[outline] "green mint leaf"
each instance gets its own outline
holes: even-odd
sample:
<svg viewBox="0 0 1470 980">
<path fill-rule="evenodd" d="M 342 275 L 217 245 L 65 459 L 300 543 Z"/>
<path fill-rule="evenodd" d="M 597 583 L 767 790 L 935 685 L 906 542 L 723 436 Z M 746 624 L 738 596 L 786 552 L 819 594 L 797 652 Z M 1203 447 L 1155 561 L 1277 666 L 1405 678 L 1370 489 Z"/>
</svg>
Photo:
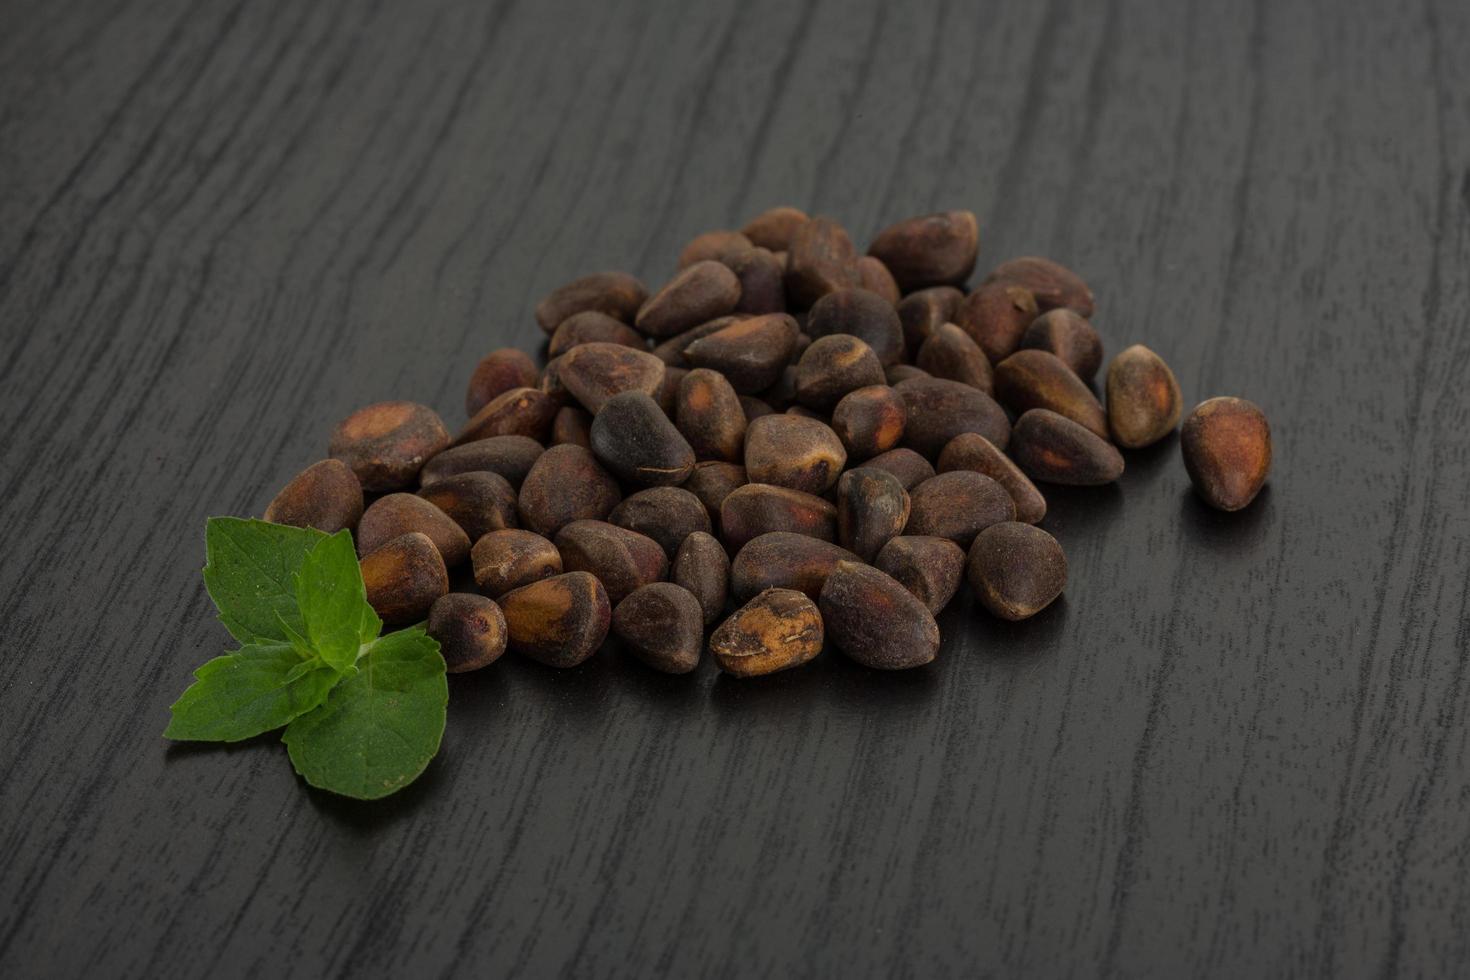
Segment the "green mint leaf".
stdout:
<svg viewBox="0 0 1470 980">
<path fill-rule="evenodd" d="M 327 535 L 319 531 L 227 517 L 209 518 L 206 529 L 207 562 L 203 578 L 224 626 L 241 644 L 290 642 L 290 635 L 280 627 L 282 622 L 299 634 L 306 630 L 298 609 L 293 578 L 308 552 Z"/>
<path fill-rule="evenodd" d="M 350 532 L 344 530 L 319 541 L 305 557 L 294 577 L 296 601 L 311 649 L 328 664 L 340 670 L 350 666 L 357 660 L 361 646 L 377 636 L 381 623 L 365 598 L 365 588 Z"/>
<path fill-rule="evenodd" d="M 378 799 L 405 787 L 419 775 L 438 751 L 445 723 L 448 692 L 444 664 L 437 642 L 419 628 L 388 634 L 375 641 L 357 665 L 358 674 L 341 680 L 323 705 L 295 719 L 282 736 L 295 769 L 312 786 L 359 799 Z"/>
<path fill-rule="evenodd" d="M 227 655 L 210 660 L 195 671 L 196 680 L 171 707 L 172 719 L 164 734 L 169 739 L 234 742 L 282 727 L 323 703 L 339 678 L 340 674 L 320 661 L 305 662 L 289 644 L 253 644 Z"/>
</svg>

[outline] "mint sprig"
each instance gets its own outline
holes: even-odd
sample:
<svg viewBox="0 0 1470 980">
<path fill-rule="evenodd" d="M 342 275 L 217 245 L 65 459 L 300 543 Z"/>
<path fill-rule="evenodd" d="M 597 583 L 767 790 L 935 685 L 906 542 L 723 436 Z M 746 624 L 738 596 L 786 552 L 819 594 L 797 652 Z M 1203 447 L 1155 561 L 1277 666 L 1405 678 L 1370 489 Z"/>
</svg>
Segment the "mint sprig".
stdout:
<svg viewBox="0 0 1470 980">
<path fill-rule="evenodd" d="M 418 627 L 379 636 L 382 624 L 369 604 L 349 531 L 329 536 L 317 531 L 235 518 L 212 518 L 207 522 L 205 583 L 223 624 L 243 646 L 196 669 L 194 682 L 171 708 L 172 720 L 163 734 L 170 739 L 233 742 L 285 727 L 283 739 L 295 769 L 313 786 L 360 799 L 379 799 L 413 782 L 438 751 L 446 721 L 447 688 L 445 666 L 437 642 Z"/>
</svg>

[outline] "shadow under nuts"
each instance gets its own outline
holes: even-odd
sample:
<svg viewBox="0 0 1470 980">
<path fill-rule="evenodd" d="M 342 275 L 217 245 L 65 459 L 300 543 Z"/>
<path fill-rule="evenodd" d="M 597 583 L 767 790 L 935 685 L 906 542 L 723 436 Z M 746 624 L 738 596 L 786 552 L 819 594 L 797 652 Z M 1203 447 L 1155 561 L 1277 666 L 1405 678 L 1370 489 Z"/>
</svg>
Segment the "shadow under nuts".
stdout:
<svg viewBox="0 0 1470 980">
<path fill-rule="evenodd" d="M 685 674 L 696 668 L 703 645 L 704 625 L 702 609 L 695 596 L 680 586 L 666 582 L 656 582 L 639 587 L 616 605 L 612 614 L 612 629 L 632 654 L 652 668 L 669 674 Z"/>
<path fill-rule="evenodd" d="M 1014 621 L 1031 617 L 1053 602 L 1065 588 L 1067 576 L 1066 558 L 1058 542 L 1043 529 L 1015 522 L 992 525 L 975 538 L 968 557 L 967 576 L 975 596 L 987 610 L 998 617 Z"/>
<path fill-rule="evenodd" d="M 809 661 L 820 653 L 824 640 L 823 619 L 815 603 L 801 592 L 784 589 L 770 589 L 760 594 L 738 610 L 715 630 L 710 639 L 711 654 L 720 669 L 736 677 L 758 676 L 796 667 Z"/>
<path fill-rule="evenodd" d="M 578 665 L 595 653 L 605 639 L 610 626 L 611 612 L 608 596 L 602 584 L 591 573 L 576 571 L 540 580 L 507 593 L 499 600 L 507 626 L 509 649 L 552 667 L 565 668 Z"/>
<path fill-rule="evenodd" d="M 439 643 L 448 673 L 461 673 L 485 667 L 497 660 L 506 648 L 507 634 L 505 619 L 498 605 L 486 597 L 470 593 L 449 593 L 436 600 L 428 612 L 427 633 Z"/>
<path fill-rule="evenodd" d="M 608 400 L 593 419 L 590 435 L 592 452 L 606 467 L 623 480 L 642 486 L 678 485 L 685 481 L 694 467 L 695 457 L 692 448 L 661 408 L 646 393 L 629 391 L 615 396 Z"/>
<path fill-rule="evenodd" d="M 962 284 L 974 269 L 979 244 L 978 221 L 971 211 L 957 210 L 907 219 L 885 228 L 876 235 L 869 248 L 869 254 L 881 260 L 905 292 L 932 286 Z"/>
<path fill-rule="evenodd" d="M 756 419 L 748 425 L 745 448 L 745 468 L 750 481 L 785 487 L 814 494 L 824 493 L 834 485 L 846 462 L 846 452 L 835 432 L 820 420 L 790 415 L 773 415 Z"/>
<path fill-rule="evenodd" d="M 819 602 L 824 627 L 834 646 L 858 663 L 871 668 L 889 670 L 908 669 L 929 663 L 937 655 L 941 634 L 930 610 L 898 582 L 878 569 L 860 563 L 840 561 L 824 583 Z"/>
<path fill-rule="evenodd" d="M 1117 448 L 1071 419 L 1045 409 L 1031 409 L 1018 419 L 1012 433 L 1011 455 L 1023 471 L 1033 479 L 1062 485 L 1091 486 L 1113 482 L 1123 474 L 1124 461 Z"/>
<path fill-rule="evenodd" d="M 1106 380 L 1107 412 L 1109 427 L 1116 444 L 1129 449 L 1143 448 L 1164 438 L 1180 422 L 1183 400 L 1179 385 L 1166 363 L 1150 349 L 1142 345 L 1134 345 L 1119 353 L 1109 365 Z"/>
<path fill-rule="evenodd" d="M 1235 511 L 1244 508 L 1255 498 L 1266 481 L 1272 460 L 1272 442 L 1269 424 L 1260 408 L 1247 400 L 1231 397 L 1216 397 L 1201 403 L 1190 413 L 1181 430 L 1181 447 L 1186 468 L 1196 490 L 1207 503 L 1220 510 Z"/>
<path fill-rule="evenodd" d="M 355 473 L 364 491 L 375 492 L 398 490 L 412 485 L 425 462 L 450 445 L 449 434 L 438 414 L 421 404 L 404 401 L 375 403 L 358 410 L 339 423 L 332 434 L 328 455 L 341 460 Z"/>
</svg>

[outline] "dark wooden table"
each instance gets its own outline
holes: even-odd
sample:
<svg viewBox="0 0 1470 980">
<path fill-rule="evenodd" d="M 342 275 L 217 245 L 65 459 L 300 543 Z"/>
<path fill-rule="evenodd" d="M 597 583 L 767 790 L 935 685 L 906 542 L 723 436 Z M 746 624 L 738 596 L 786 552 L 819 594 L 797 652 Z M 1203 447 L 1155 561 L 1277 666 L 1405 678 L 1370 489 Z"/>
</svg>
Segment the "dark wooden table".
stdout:
<svg viewBox="0 0 1470 980">
<path fill-rule="evenodd" d="M 0 976 L 197 976 L 1441 976 L 1470 973 L 1470 649 L 1470 4 L 1369 2 L 904 4 L 760 1 L 722 4 L 10 1 L 0 4 L 0 529 Z M 1174 441 L 1133 456 L 1116 488 L 1054 493 L 1047 525 L 1068 549 L 1073 575 L 1064 602 L 1029 624 L 998 625 L 963 600 L 946 612 L 941 660 L 905 677 L 864 672 L 836 655 L 763 683 L 657 676 L 613 650 L 566 673 L 513 659 L 453 682 L 445 749 L 420 782 L 397 798 L 362 806 L 304 789 L 273 739 L 229 749 L 170 748 L 158 734 L 192 667 L 226 647 L 199 580 L 206 515 L 258 513 L 279 485 L 322 452 L 331 423 L 361 403 L 398 396 L 429 402 L 455 422 L 471 364 L 493 346 L 538 344 L 534 301 L 569 276 L 615 266 L 661 281 L 683 240 L 782 202 L 840 216 L 860 238 L 909 213 L 964 206 L 982 215 L 982 269 L 1016 253 L 1052 254 L 1090 279 L 1109 350 L 1144 341 L 1172 362 L 1190 400 L 1237 393 L 1265 406 L 1278 459 L 1268 491 L 1243 514 L 1211 513 L 1191 496 Z"/>
</svg>

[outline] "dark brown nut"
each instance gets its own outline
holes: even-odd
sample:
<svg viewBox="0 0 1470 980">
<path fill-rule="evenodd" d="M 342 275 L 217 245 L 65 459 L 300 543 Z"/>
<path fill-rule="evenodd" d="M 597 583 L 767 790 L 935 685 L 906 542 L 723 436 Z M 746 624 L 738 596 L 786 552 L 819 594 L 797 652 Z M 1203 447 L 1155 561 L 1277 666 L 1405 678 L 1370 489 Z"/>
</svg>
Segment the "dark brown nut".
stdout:
<svg viewBox="0 0 1470 980">
<path fill-rule="evenodd" d="M 714 461 L 698 462 L 682 487 L 695 495 L 708 510 L 712 523 L 717 526 L 723 502 L 730 492 L 749 482 L 743 465 Z"/>
<path fill-rule="evenodd" d="M 498 605 L 489 598 L 474 593 L 448 593 L 435 601 L 429 611 L 427 633 L 438 642 L 448 673 L 461 673 L 485 667 L 497 660 L 505 650 L 507 641 L 506 621 Z"/>
<path fill-rule="evenodd" d="M 925 535 L 947 538 L 966 548 L 980 531 L 994 524 L 1015 520 L 1015 505 L 1009 494 L 998 482 L 983 474 L 967 470 L 957 470 L 939 474 L 915 488 L 911 494 L 911 513 L 906 530 L 913 535 Z"/>
<path fill-rule="evenodd" d="M 713 319 L 683 332 L 660 343 L 653 348 L 651 353 L 670 366 L 685 366 L 684 350 L 695 341 L 748 318 L 746 315 L 730 315 Z"/>
<path fill-rule="evenodd" d="M 933 377 L 957 381 L 990 394 L 994 391 L 991 365 L 986 355 L 967 333 L 954 324 L 942 324 L 921 346 L 917 355 L 916 365 Z"/>
<path fill-rule="evenodd" d="M 455 439 L 454 445 L 461 446 L 471 442 L 498 436 L 513 435 L 526 436 L 539 442 L 544 440 L 562 404 L 558 398 L 535 388 L 515 388 L 499 395 L 473 416 Z"/>
<path fill-rule="evenodd" d="M 647 297 L 647 291 L 641 282 L 631 275 L 619 272 L 602 272 L 582 277 L 558 288 L 538 303 L 535 312 L 536 321 L 547 334 L 551 334 L 566 319 L 578 313 L 591 310 L 603 313 L 629 324 Z"/>
<path fill-rule="evenodd" d="M 880 570 L 857 562 L 841 561 L 827 578 L 820 595 L 819 606 L 824 626 L 835 647 L 860 664 L 874 669 L 895 670 L 919 667 L 932 661 L 938 652 L 941 634 L 930 610 L 898 582 Z"/>
<path fill-rule="evenodd" d="M 745 225 L 741 230 L 753 244 L 775 252 L 787 250 L 797 230 L 809 220 L 806 213 L 796 208 L 788 206 L 779 206 L 767 210 L 758 215 Z"/>
<path fill-rule="evenodd" d="M 875 467 L 891 473 L 897 477 L 906 490 L 911 491 L 920 484 L 933 477 L 936 471 L 930 462 L 913 450 L 902 446 L 879 454 L 862 463 L 866 467 Z"/>
<path fill-rule="evenodd" d="M 775 410 L 767 403 L 753 396 L 739 395 L 738 400 L 747 423 L 755 419 L 765 415 L 775 414 Z M 743 449 L 743 432 L 742 434 L 742 451 Z"/>
<path fill-rule="evenodd" d="M 896 580 L 937 616 L 949 603 L 957 591 L 963 576 L 966 558 L 965 550 L 949 539 L 935 536 L 904 535 L 891 539 L 878 554 L 874 566 Z"/>
<path fill-rule="evenodd" d="M 822 421 L 788 414 L 762 417 L 749 424 L 746 435 L 745 466 L 748 478 L 755 483 L 770 484 L 816 494 L 824 493 L 835 484 L 846 463 L 846 452 L 835 432 Z"/>
<path fill-rule="evenodd" d="M 1010 452 L 1017 465 L 1032 479 L 1063 485 L 1093 486 L 1114 482 L 1124 471 L 1124 461 L 1116 447 L 1070 419 L 1046 409 L 1031 409 L 1020 417 L 1013 428 Z"/>
<path fill-rule="evenodd" d="M 853 288 L 835 291 L 822 297 L 812 306 L 806 322 L 806 331 L 814 338 L 837 334 L 854 336 L 868 344 L 884 367 L 900 362 L 904 355 L 903 329 L 896 310 L 884 297 L 865 289 Z"/>
<path fill-rule="evenodd" d="M 888 367 L 885 371 L 885 378 L 889 386 L 895 386 L 903 381 L 913 378 L 928 378 L 933 377 L 928 372 L 914 365 L 906 364 L 899 364 Z"/>
<path fill-rule="evenodd" d="M 473 416 L 497 396 L 513 388 L 536 387 L 540 376 L 540 370 L 530 356 L 518 349 L 502 348 L 491 352 L 479 361 L 468 384 L 465 400 L 465 411 L 467 416 Z"/>
<path fill-rule="evenodd" d="M 1195 489 L 1207 503 L 1220 510 L 1236 511 L 1245 507 L 1256 497 L 1267 478 L 1272 460 L 1272 440 L 1269 425 L 1261 409 L 1250 401 L 1233 397 L 1215 397 L 1202 402 L 1186 418 L 1181 431 L 1181 447 L 1185 465 Z"/>
<path fill-rule="evenodd" d="M 648 352 L 612 343 L 593 342 L 574 347 L 558 360 L 558 370 L 562 384 L 594 416 L 606 401 L 615 395 L 628 391 L 639 391 L 652 397 L 657 396 L 664 382 L 665 364 Z"/>
<path fill-rule="evenodd" d="M 514 487 L 519 487 L 535 462 L 544 451 L 544 447 L 534 439 L 517 434 L 483 439 L 445 450 L 428 461 L 420 472 L 421 485 L 428 486 L 437 481 L 464 472 L 487 471 L 496 473 L 504 478 Z"/>
<path fill-rule="evenodd" d="M 736 313 L 756 315 L 786 311 L 784 276 L 784 264 L 770 251 L 764 248 L 752 248 L 723 261 L 740 280 L 741 294 L 740 299 L 735 308 Z"/>
<path fill-rule="evenodd" d="M 870 245 L 869 254 L 882 260 L 904 292 L 933 286 L 963 284 L 973 270 L 979 246 L 977 219 L 972 212 L 960 210 L 906 219 L 879 232 Z"/>
<path fill-rule="evenodd" d="M 902 444 L 933 460 L 947 443 L 962 432 L 976 432 L 1003 449 L 1010 438 L 1010 424 L 1005 412 L 997 402 L 984 392 L 959 382 L 936 378 L 917 378 L 903 381 L 894 387 L 904 401 L 907 420 Z"/>
<path fill-rule="evenodd" d="M 1040 310 L 1044 311 L 1056 308 L 1069 308 L 1090 319 L 1095 311 L 1093 293 L 1076 273 L 1053 261 L 1038 257 L 1022 257 L 1005 262 L 995 268 L 986 278 L 985 283 L 1003 281 L 1021 285 L 1032 293 Z"/>
<path fill-rule="evenodd" d="M 361 559 L 360 565 L 367 601 L 386 625 L 399 625 L 419 621 L 425 617 L 436 600 L 448 592 L 448 573 L 439 550 L 427 535 L 413 531 L 389 541 Z"/>
<path fill-rule="evenodd" d="M 729 268 L 718 262 L 706 260 L 694 263 L 681 271 L 657 293 L 648 299 L 638 311 L 635 325 L 640 332 L 655 338 L 668 338 L 712 319 L 732 313 L 740 298 L 740 280 Z"/>
<path fill-rule="evenodd" d="M 698 235 L 687 243 L 678 257 L 678 269 L 682 270 L 700 261 L 715 261 L 724 263 L 738 255 L 751 250 L 754 246 L 750 239 L 739 231 L 723 230 L 712 230 Z"/>
<path fill-rule="evenodd" d="M 265 509 L 264 518 L 268 522 L 299 527 L 309 527 L 331 534 L 343 529 L 355 529 L 363 513 L 364 499 L 360 482 L 349 466 L 341 460 L 332 458 L 317 462 L 294 477 L 276 496 Z"/>
<path fill-rule="evenodd" d="M 614 607 L 612 617 L 612 629 L 632 654 L 652 668 L 670 674 L 684 674 L 694 670 L 698 663 L 704 640 L 703 612 L 696 597 L 683 587 L 667 582 L 656 582 L 637 588 Z"/>
<path fill-rule="evenodd" d="M 965 470 L 980 473 L 998 482 L 1012 498 L 1016 509 L 1016 519 L 1027 524 L 1039 523 L 1045 515 L 1047 507 L 1045 499 L 1028 477 L 1019 469 L 1013 461 L 982 436 L 974 433 L 961 433 L 945 446 L 938 457 L 937 470 L 941 473 Z"/>
<path fill-rule="evenodd" d="M 590 448 L 590 428 L 593 417 L 582 408 L 568 405 L 560 409 L 553 421 L 550 438 L 553 445 L 571 444 Z"/>
<path fill-rule="evenodd" d="M 659 544 L 670 559 L 674 558 L 687 535 L 699 531 L 712 533 L 711 517 L 700 499 L 686 489 L 666 486 L 642 490 L 627 497 L 609 514 L 608 522 L 622 528 L 647 536 Z"/>
<path fill-rule="evenodd" d="M 971 589 L 984 607 L 994 615 L 1012 621 L 1022 620 L 1035 615 L 1055 600 L 1065 588 L 1067 576 L 1067 562 L 1061 546 L 1050 534 L 1040 528 L 1016 522 L 993 525 L 978 535 L 969 551 L 966 572 Z"/>
<path fill-rule="evenodd" d="M 817 216 L 800 225 L 793 234 L 787 249 L 786 290 L 789 301 L 799 309 L 805 309 L 830 292 L 860 285 L 861 279 L 857 264 L 858 254 L 845 229 L 831 218 Z"/>
<path fill-rule="evenodd" d="M 620 320 L 595 310 L 589 310 L 570 316 L 557 327 L 550 340 L 547 352 L 548 358 L 556 358 L 575 347 L 589 343 L 610 343 L 646 351 L 646 340 L 641 334 Z M 536 370 L 529 382 L 522 381 L 519 386 L 535 386 L 540 373 Z"/>
<path fill-rule="evenodd" d="M 601 521 L 585 520 L 569 523 L 556 534 L 555 543 L 561 555 L 563 568 L 569 572 L 580 571 L 592 573 L 603 584 L 612 603 L 616 604 L 638 587 L 665 578 L 669 562 L 660 546 L 647 536 Z"/>
<path fill-rule="evenodd" d="M 910 516 L 910 496 L 896 476 L 883 469 L 868 467 L 858 467 L 843 474 L 837 485 L 838 542 L 853 552 L 862 562 L 872 563 L 876 555 L 889 540 L 903 533 Z"/>
<path fill-rule="evenodd" d="M 351 468 L 365 491 L 374 492 L 397 490 L 411 485 L 426 461 L 449 446 L 449 434 L 439 416 L 426 406 L 406 401 L 392 401 L 373 404 L 358 410 L 340 422 L 331 435 L 328 455 L 341 460 Z"/>
<path fill-rule="evenodd" d="M 463 530 L 471 543 L 491 531 L 518 527 L 517 508 L 517 493 L 506 480 L 493 472 L 481 471 L 459 474 L 434 483 L 420 490 L 417 495 L 433 504 L 455 521 Z"/>
<path fill-rule="evenodd" d="M 701 368 L 688 372 L 680 381 L 674 416 L 677 428 L 692 448 L 696 459 L 734 461 L 742 459 L 746 422 L 746 416 L 739 397 L 724 376 L 715 371 Z"/>
<path fill-rule="evenodd" d="M 543 368 L 540 380 L 537 386 L 538 390 L 552 397 L 558 406 L 564 405 L 574 400 L 561 380 L 559 372 L 560 366 L 560 357 L 554 357 Z"/>
<path fill-rule="evenodd" d="M 713 369 L 724 375 L 738 393 L 757 394 L 778 381 L 787 363 L 798 332 L 794 319 L 783 313 L 774 313 L 737 321 L 688 345 L 683 352 L 686 362 L 693 367 Z"/>
<path fill-rule="evenodd" d="M 801 356 L 796 372 L 796 399 L 802 406 L 820 413 L 829 413 L 846 394 L 856 389 L 885 383 L 884 371 L 876 355 L 865 341 L 850 335 L 833 334 L 817 338 Z"/>
<path fill-rule="evenodd" d="M 785 367 L 777 381 L 770 387 L 760 392 L 760 398 L 764 401 L 776 412 L 781 412 L 795 403 L 796 367 L 794 362 Z"/>
<path fill-rule="evenodd" d="M 1021 339 L 1020 348 L 1045 350 L 1055 355 L 1086 383 L 1092 380 L 1101 364 L 1103 356 L 1103 345 L 1100 337 L 1088 320 L 1072 310 L 1059 308 L 1043 313 L 1030 323 Z"/>
<path fill-rule="evenodd" d="M 1086 384 L 1064 363 L 1050 352 L 1037 349 L 1019 350 L 995 367 L 995 394 L 999 401 L 1018 414 L 1037 408 L 1047 409 L 1071 419 L 1103 439 L 1109 436 L 1106 412 Z"/>
<path fill-rule="evenodd" d="M 509 649 L 549 666 L 563 668 L 576 666 L 594 654 L 606 638 L 611 619 L 609 596 L 601 583 L 588 572 L 570 572 L 534 582 L 507 593 L 499 600 L 507 626 Z"/>
<path fill-rule="evenodd" d="M 700 604 L 704 626 L 709 626 L 722 614 L 727 600 L 730 572 L 730 561 L 722 545 L 711 535 L 704 532 L 694 532 L 688 536 L 680 547 L 670 567 L 669 580 L 691 592 Z"/>
<path fill-rule="evenodd" d="M 413 494 L 400 492 L 389 494 L 377 499 L 365 510 L 356 534 L 356 542 L 359 555 L 370 554 L 388 542 L 405 534 L 416 532 L 425 534 L 439 550 L 447 567 L 455 567 L 469 557 L 470 541 L 464 530 L 447 514 L 432 503 Z"/>
<path fill-rule="evenodd" d="M 887 267 L 881 260 L 873 256 L 861 256 L 857 263 L 861 287 L 882 297 L 896 307 L 901 300 L 902 294 L 898 284 Z"/>
<path fill-rule="evenodd" d="M 954 322 L 974 340 L 994 365 L 1017 351 L 1026 329 L 1040 312 L 1035 297 L 1024 286 L 1007 281 L 985 282 L 965 297 L 955 315 Z"/>
<path fill-rule="evenodd" d="M 607 401 L 594 418 L 591 429 L 591 450 L 599 461 L 622 480 L 641 486 L 680 485 L 687 479 L 695 463 L 694 451 L 658 404 L 645 393 L 630 391 L 615 396 Z"/>
<path fill-rule="evenodd" d="M 678 393 L 684 377 L 690 372 L 686 369 L 681 367 L 669 366 L 665 368 L 664 382 L 655 398 L 664 414 L 672 421 L 676 418 Z"/>
<path fill-rule="evenodd" d="M 830 541 L 836 540 L 836 507 L 827 500 L 801 491 L 764 484 L 745 484 L 726 495 L 720 507 L 720 522 L 723 539 L 729 551 L 736 552 L 754 537 L 773 531 L 788 531 Z"/>
<path fill-rule="evenodd" d="M 1109 365 L 1106 378 L 1107 412 L 1109 429 L 1115 442 L 1123 448 L 1136 449 L 1151 445 L 1168 435 L 1179 422 L 1182 412 L 1182 393 L 1173 372 L 1157 354 L 1143 345 L 1134 345 L 1119 353 Z"/>
<path fill-rule="evenodd" d="M 955 322 L 966 296 L 958 288 L 950 286 L 939 286 L 917 291 L 905 296 L 897 306 L 904 339 L 909 353 L 915 354 L 932 333 L 945 323 Z"/>
<path fill-rule="evenodd" d="M 833 411 L 831 426 L 845 447 L 850 461 L 863 460 L 887 451 L 898 445 L 904 433 L 906 422 L 906 411 L 901 395 L 886 385 L 873 385 L 851 391 L 839 401 Z"/>
<path fill-rule="evenodd" d="M 622 498 L 617 482 L 599 463 L 589 450 L 573 445 L 559 445 L 546 450 L 533 466 L 520 489 L 518 509 L 522 525 L 543 536 L 551 536 L 571 521 L 582 519 L 600 520 L 606 517 Z"/>
<path fill-rule="evenodd" d="M 534 532 L 516 529 L 508 529 L 489 533 L 478 540 L 473 547 L 471 557 L 475 581 L 480 591 L 494 599 L 512 590 L 542 579 L 561 574 L 564 570 L 560 553 L 551 541 Z"/>
<path fill-rule="evenodd" d="M 813 341 L 813 338 L 808 334 L 804 332 L 798 332 L 796 342 L 793 346 L 793 352 L 789 363 L 793 366 L 799 362 L 800 358 Z"/>
<path fill-rule="evenodd" d="M 729 567 L 730 587 L 736 601 L 743 603 L 770 588 L 793 589 L 804 593 L 813 599 L 817 598 L 827 577 L 840 560 L 859 561 L 854 553 L 834 543 L 805 535 L 790 532 L 776 531 L 756 536 L 742 547 Z"/>
<path fill-rule="evenodd" d="M 770 589 L 757 596 L 736 612 L 715 630 L 710 639 L 711 654 L 720 669 L 736 677 L 759 676 L 802 665 L 817 656 L 822 648 L 824 635 L 822 618 L 815 603 L 801 592 L 784 589 Z"/>
</svg>

